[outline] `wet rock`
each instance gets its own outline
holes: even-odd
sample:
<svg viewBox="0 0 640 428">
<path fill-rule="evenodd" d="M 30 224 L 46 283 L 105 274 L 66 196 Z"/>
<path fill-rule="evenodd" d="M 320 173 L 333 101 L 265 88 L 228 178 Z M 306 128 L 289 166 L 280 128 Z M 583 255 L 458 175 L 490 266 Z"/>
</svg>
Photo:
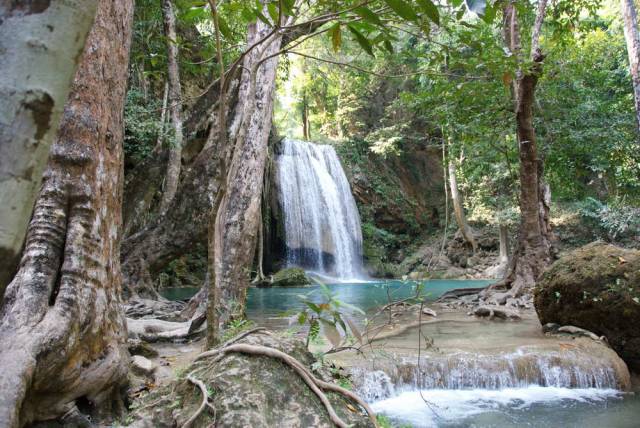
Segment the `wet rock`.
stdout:
<svg viewBox="0 0 640 428">
<path fill-rule="evenodd" d="M 520 315 L 517 311 L 505 308 L 504 306 L 478 306 L 474 311 L 474 315 L 482 317 L 488 317 L 489 319 L 498 318 L 503 319 L 518 320 L 522 319 Z"/>
<path fill-rule="evenodd" d="M 542 324 L 550 323 L 575 326 L 605 337 L 614 350 L 625 360 L 632 370 L 640 371 L 640 281 L 640 251 L 623 249 L 615 246 L 602 243 L 592 243 L 567 254 L 552 265 L 539 282 L 535 290 L 535 307 Z"/>
<path fill-rule="evenodd" d="M 283 287 L 292 287 L 303 286 L 311 284 L 310 280 L 307 276 L 304 270 L 300 268 L 286 268 L 281 270 L 274 274 L 271 282 L 272 286 Z"/>
</svg>

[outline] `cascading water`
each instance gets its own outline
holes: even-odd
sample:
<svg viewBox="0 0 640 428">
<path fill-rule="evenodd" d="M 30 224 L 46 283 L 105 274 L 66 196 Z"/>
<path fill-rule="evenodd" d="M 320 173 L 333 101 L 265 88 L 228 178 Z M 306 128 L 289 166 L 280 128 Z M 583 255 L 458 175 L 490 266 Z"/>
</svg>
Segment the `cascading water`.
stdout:
<svg viewBox="0 0 640 428">
<path fill-rule="evenodd" d="M 288 266 L 299 266 L 329 276 L 337 277 L 344 280 L 362 278 L 362 239 L 359 215 L 350 187 L 335 150 L 332 146 L 315 144 L 291 139 L 283 139 L 281 153 L 276 157 L 278 193 L 283 212 L 285 230 L 286 260 Z"/>
<path fill-rule="evenodd" d="M 568 349 L 561 352 L 539 352 L 522 348 L 513 353 L 483 354 L 462 352 L 444 355 L 429 354 L 423 357 L 419 367 L 416 360 L 411 358 L 401 362 L 376 364 L 378 370 L 371 371 L 363 368 L 352 368 L 351 372 L 357 394 L 372 404 L 374 411 L 386 414 L 398 423 L 419 427 L 498 426 L 502 427 L 537 426 L 560 426 L 558 417 L 573 421 L 592 416 L 602 408 L 613 408 L 623 422 L 618 426 L 631 426 L 626 424 L 637 405 L 631 403 L 630 409 L 625 408 L 624 395 L 620 390 L 624 383 L 625 371 L 605 359 L 581 351 Z M 531 425 L 531 420 L 539 422 Z"/>
</svg>

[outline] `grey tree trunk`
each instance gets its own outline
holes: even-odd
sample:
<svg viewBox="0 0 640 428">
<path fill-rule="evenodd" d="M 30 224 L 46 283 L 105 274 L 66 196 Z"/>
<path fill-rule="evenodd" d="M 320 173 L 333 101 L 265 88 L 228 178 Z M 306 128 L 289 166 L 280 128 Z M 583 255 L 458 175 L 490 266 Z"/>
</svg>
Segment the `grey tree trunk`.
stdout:
<svg viewBox="0 0 640 428">
<path fill-rule="evenodd" d="M 227 188 L 215 218 L 215 229 L 209 235 L 213 240 L 215 258 L 208 269 L 215 269 L 215 293 L 210 293 L 209 299 L 215 299 L 213 304 L 218 310 L 218 324 L 222 325 L 232 318 L 243 314 L 247 288 L 250 282 L 250 270 L 254 255 L 260 219 L 261 199 L 269 136 L 271 126 L 278 56 L 267 58 L 281 50 L 282 35 L 273 34 L 262 46 L 250 52 L 244 59 L 236 116 L 231 121 L 231 134 L 230 143 L 235 147 L 226 182 Z M 247 44 L 251 45 L 267 36 L 271 30 L 267 25 L 259 21 L 249 26 Z"/>
<path fill-rule="evenodd" d="M 473 232 L 466 219 L 466 216 L 464 210 L 462 197 L 459 191 L 458 187 L 456 173 L 457 175 L 456 167 L 454 161 L 450 160 L 448 164 L 449 179 L 450 189 L 456 222 L 462 235 L 465 240 L 472 247 L 474 254 L 477 250 L 477 244 Z"/>
<path fill-rule="evenodd" d="M 499 264 L 507 264 L 509 261 L 509 245 L 508 226 L 501 224 L 499 227 Z"/>
<path fill-rule="evenodd" d="M 632 79 L 635 103 L 637 123 L 640 128 L 640 37 L 638 33 L 637 11 L 633 0 L 621 0 L 621 6 L 624 25 L 624 31 L 628 53 L 630 68 L 630 72 Z"/>
<path fill-rule="evenodd" d="M 183 137 L 182 122 L 182 103 L 181 99 L 182 93 L 179 73 L 177 40 L 175 16 L 171 0 L 162 0 L 162 6 L 164 22 L 164 30 L 167 41 L 168 72 L 169 94 L 169 110 L 173 127 L 173 137 L 170 141 L 168 161 L 163 193 L 160 205 L 160 212 L 164 213 L 173 199 L 177 190 L 181 167 Z"/>
<path fill-rule="evenodd" d="M 4 289 L 15 273 L 35 200 L 38 194 L 51 143 L 54 138 L 86 37 L 93 22 L 97 5 L 97 0 L 80 0 L 68 1 L 55 0 L 43 2 L 0 1 L 0 202 L 0 298 L 1 303 Z"/>
<path fill-rule="evenodd" d="M 127 376 L 129 356 L 126 346 L 126 327 L 120 306 L 121 282 L 119 256 L 120 250 L 123 161 L 123 110 L 126 88 L 133 7 L 132 0 L 100 0 L 93 28 L 87 40 L 44 176 L 41 192 L 37 199 L 18 273 L 8 287 L 0 316 L 0 427 L 19 427 L 34 421 L 57 418 L 74 408 L 76 399 L 83 398 L 92 403 L 93 417 L 98 419 L 122 406 L 119 391 Z"/>
</svg>

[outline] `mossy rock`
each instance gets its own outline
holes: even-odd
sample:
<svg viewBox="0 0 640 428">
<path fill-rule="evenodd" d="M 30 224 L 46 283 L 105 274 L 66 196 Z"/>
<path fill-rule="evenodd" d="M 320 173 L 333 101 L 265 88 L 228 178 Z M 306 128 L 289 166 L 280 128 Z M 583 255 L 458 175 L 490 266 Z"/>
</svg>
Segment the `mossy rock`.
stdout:
<svg viewBox="0 0 640 428">
<path fill-rule="evenodd" d="M 549 268 L 543 275 L 534 292 L 535 307 L 542 324 L 551 323 L 577 326 L 606 337 L 610 344 L 633 371 L 640 371 L 640 251 L 626 249 L 602 243 L 592 243 L 568 253 Z"/>
<path fill-rule="evenodd" d="M 296 287 L 310 285 L 311 281 L 303 269 L 295 267 L 293 268 L 286 268 L 279 271 L 274 275 L 270 285 L 280 287 Z"/>
<path fill-rule="evenodd" d="M 330 428 L 334 427 L 323 404 L 294 370 L 277 359 L 265 356 L 255 356 L 236 353 L 228 353 L 220 359 L 213 357 L 205 358 L 195 362 L 185 369 L 178 378 L 135 401 L 132 406 L 132 412 L 127 419 L 130 426 L 138 428 L 166 428 L 180 426 L 197 411 L 202 399 L 202 394 L 188 378 L 189 374 L 195 379 L 205 384 L 212 408 L 205 410 L 193 423 L 192 428 L 219 427 L 314 427 Z M 317 361 L 300 340 L 271 333 L 257 332 L 236 342 L 275 348 L 290 355 L 308 368 Z M 373 425 L 362 409 L 343 396 L 329 391 L 327 397 L 340 418 L 351 427 L 369 427 Z M 321 368 L 313 374 L 328 382 L 332 381 L 331 373 Z"/>
</svg>

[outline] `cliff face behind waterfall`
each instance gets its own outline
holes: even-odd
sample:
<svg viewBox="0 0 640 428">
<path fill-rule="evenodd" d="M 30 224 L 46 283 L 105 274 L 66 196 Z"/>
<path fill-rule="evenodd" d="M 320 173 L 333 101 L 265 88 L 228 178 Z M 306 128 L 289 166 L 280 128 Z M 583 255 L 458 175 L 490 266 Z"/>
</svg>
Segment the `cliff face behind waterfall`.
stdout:
<svg viewBox="0 0 640 428">
<path fill-rule="evenodd" d="M 371 152 L 366 145 L 355 141 L 345 141 L 334 145 L 336 151 L 350 185 L 360 216 L 362 227 L 364 260 L 366 265 L 373 266 L 373 274 L 379 273 L 381 263 L 398 263 L 408 255 L 408 248 L 418 237 L 438 230 L 440 222 L 444 220 L 444 193 L 442 175 L 441 152 L 436 148 L 417 145 L 411 150 L 400 155 L 384 158 Z M 267 234 L 265 256 L 267 270 L 276 270 L 285 265 L 286 254 L 284 218 L 281 202 L 278 198 L 276 158 L 283 151 L 281 142 L 275 145 L 269 181 L 268 200 L 269 213 L 266 226 Z"/>
</svg>

